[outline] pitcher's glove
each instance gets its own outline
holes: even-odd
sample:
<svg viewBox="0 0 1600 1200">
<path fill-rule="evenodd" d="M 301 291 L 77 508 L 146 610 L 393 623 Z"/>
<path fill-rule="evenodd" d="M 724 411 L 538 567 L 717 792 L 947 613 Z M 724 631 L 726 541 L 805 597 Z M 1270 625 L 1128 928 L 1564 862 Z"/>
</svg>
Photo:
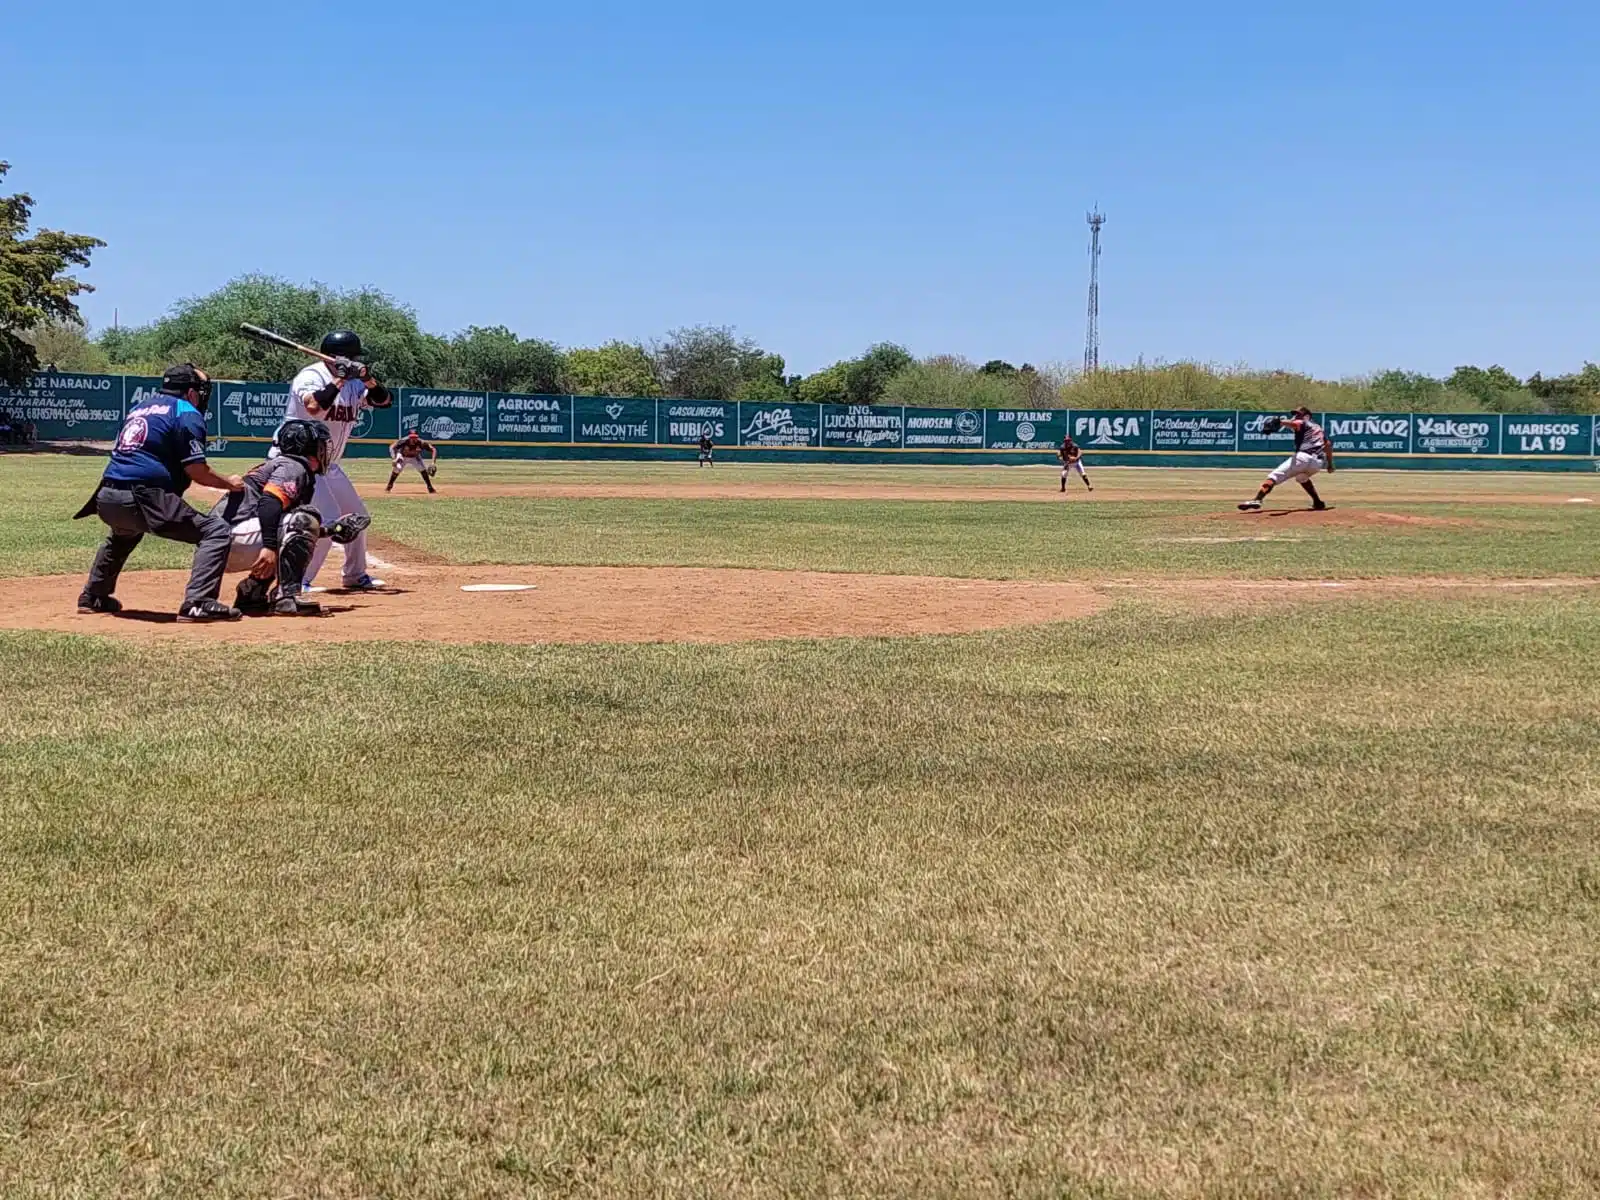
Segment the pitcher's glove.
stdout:
<svg viewBox="0 0 1600 1200">
<path fill-rule="evenodd" d="M 352 514 L 341 517 L 323 530 L 324 536 L 331 538 L 336 544 L 345 545 L 351 543 L 370 525 L 371 519 L 368 514 Z"/>
<path fill-rule="evenodd" d="M 1266 419 L 1263 423 L 1262 428 L 1265 433 L 1270 434 L 1277 433 L 1282 429 L 1283 425 L 1281 418 L 1274 416 Z"/>
</svg>

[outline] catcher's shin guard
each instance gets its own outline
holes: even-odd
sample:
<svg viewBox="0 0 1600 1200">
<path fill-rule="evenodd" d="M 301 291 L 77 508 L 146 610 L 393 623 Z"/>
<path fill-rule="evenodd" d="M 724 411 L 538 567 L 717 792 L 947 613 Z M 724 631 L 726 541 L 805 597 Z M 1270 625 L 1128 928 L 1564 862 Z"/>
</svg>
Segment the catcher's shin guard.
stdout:
<svg viewBox="0 0 1600 1200">
<path fill-rule="evenodd" d="M 300 591 L 322 529 L 321 521 L 317 512 L 309 507 L 300 507 L 292 510 L 284 516 L 280 525 L 280 541 L 278 565 L 278 580 L 280 591 L 292 595 Z"/>
</svg>

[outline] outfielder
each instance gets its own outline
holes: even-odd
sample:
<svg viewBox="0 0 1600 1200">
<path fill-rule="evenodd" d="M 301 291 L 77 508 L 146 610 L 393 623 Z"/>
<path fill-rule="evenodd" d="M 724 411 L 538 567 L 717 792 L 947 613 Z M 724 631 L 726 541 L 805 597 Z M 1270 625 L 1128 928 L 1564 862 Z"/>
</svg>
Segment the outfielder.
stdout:
<svg viewBox="0 0 1600 1200">
<path fill-rule="evenodd" d="M 714 443 L 708 428 L 702 432 L 698 445 L 698 467 L 714 466 L 713 456 L 714 452 Z"/>
<path fill-rule="evenodd" d="M 322 538 L 348 545 L 366 528 L 368 517 L 354 514 L 324 527 L 315 504 L 318 477 L 324 474 L 332 436 L 324 422 L 293 419 L 281 426 L 277 434 L 279 454 L 252 468 L 243 478 L 244 490 L 225 497 L 212 512 L 228 523 L 232 538 L 227 565 L 229 570 L 250 570 L 237 586 L 235 607 L 242 613 L 306 616 L 320 615 L 320 605 L 304 596 L 304 575 Z"/>
<path fill-rule="evenodd" d="M 1273 488 L 1291 478 L 1296 479 L 1311 498 L 1313 511 L 1328 509 L 1311 481 L 1311 477 L 1324 470 L 1334 472 L 1334 454 L 1323 428 L 1312 420 L 1310 410 L 1301 405 L 1288 418 L 1270 417 L 1262 424 L 1263 431 L 1270 434 L 1285 428 L 1291 429 L 1294 439 L 1294 453 L 1271 472 L 1253 499 L 1238 504 L 1240 511 L 1256 511 L 1261 509 L 1263 500 Z"/>
<path fill-rule="evenodd" d="M 417 430 L 413 429 L 409 434 L 390 445 L 392 471 L 385 488 L 386 492 L 392 491 L 394 485 L 403 471 L 409 467 L 416 470 L 425 484 L 429 493 L 437 492 L 431 479 L 437 470 L 438 451 L 435 445 L 421 438 Z M 424 465 L 421 455 L 425 452 L 431 455 L 430 461 Z"/>
<path fill-rule="evenodd" d="M 1088 478 L 1082 463 L 1082 450 L 1073 440 L 1069 432 L 1064 437 L 1057 453 L 1061 463 L 1060 482 L 1060 492 L 1066 493 L 1069 475 L 1075 471 L 1083 481 L 1086 488 L 1090 491 L 1094 490 Z"/>
<path fill-rule="evenodd" d="M 322 353 L 336 358 L 332 365 L 317 360 L 304 368 L 292 380 L 285 418 L 325 422 L 330 433 L 327 459 L 323 464 L 323 478 L 315 490 L 314 505 L 324 527 L 331 527 L 345 514 L 368 518 L 368 513 L 352 482 L 339 464 L 357 419 L 364 408 L 389 408 L 394 396 L 358 361 L 363 349 L 358 334 L 344 329 L 327 334 L 320 343 Z M 366 536 L 364 530 L 344 548 L 343 585 L 346 589 L 369 590 L 383 585 L 367 572 Z M 329 547 L 327 540 L 318 540 L 310 559 L 304 582 L 309 588 L 325 561 Z"/>
</svg>

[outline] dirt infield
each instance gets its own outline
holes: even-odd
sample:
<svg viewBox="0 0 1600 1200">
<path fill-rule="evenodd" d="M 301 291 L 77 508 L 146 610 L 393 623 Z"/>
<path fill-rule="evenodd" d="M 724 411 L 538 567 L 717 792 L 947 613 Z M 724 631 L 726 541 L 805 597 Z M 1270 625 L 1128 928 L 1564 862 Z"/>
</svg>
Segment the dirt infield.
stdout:
<svg viewBox="0 0 1600 1200">
<path fill-rule="evenodd" d="M 118 594 L 126 609 L 118 617 L 78 614 L 74 606 L 82 576 L 54 576 L 0 580 L 0 628 L 44 630 L 151 640 L 171 639 L 239 643 L 303 641 L 423 640 L 450 643 L 728 642 L 793 638 L 899 636 L 960 633 L 1008 626 L 1041 624 L 1083 617 L 1107 602 L 1086 586 L 1057 582 L 1006 582 L 942 578 L 698 568 L 451 567 L 416 565 L 384 571 L 392 587 L 380 593 L 321 593 L 326 615 L 320 619 L 260 618 L 203 626 L 176 623 L 174 612 L 187 575 L 175 570 L 125 573 Z M 530 591 L 466 593 L 463 584 L 533 584 Z"/>
</svg>

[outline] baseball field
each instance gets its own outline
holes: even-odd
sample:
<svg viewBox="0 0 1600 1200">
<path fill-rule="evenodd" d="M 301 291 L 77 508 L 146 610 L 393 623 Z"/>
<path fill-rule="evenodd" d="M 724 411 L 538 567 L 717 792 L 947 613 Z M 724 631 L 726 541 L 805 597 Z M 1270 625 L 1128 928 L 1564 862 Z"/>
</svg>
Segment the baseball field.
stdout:
<svg viewBox="0 0 1600 1200">
<path fill-rule="evenodd" d="M 1257 472 L 1090 469 L 1097 491 L 1059 496 L 1053 469 L 446 462 L 433 498 L 410 475 L 385 496 L 386 459 L 349 464 L 370 505 L 383 594 L 326 595 L 327 617 L 173 625 L 187 549 L 147 542 L 124 580 L 122 617 L 78 615 L 72 605 L 102 526 L 67 519 L 99 476 L 95 457 L 11 456 L 0 463 L 0 1161 L 5 1195 L 432 1196 L 560 1195 L 1580 1196 L 1600 1187 L 1600 476 L 1341 472 L 1320 485 L 1334 510 L 1312 514 L 1291 485 L 1265 514 L 1236 513 Z"/>
</svg>

